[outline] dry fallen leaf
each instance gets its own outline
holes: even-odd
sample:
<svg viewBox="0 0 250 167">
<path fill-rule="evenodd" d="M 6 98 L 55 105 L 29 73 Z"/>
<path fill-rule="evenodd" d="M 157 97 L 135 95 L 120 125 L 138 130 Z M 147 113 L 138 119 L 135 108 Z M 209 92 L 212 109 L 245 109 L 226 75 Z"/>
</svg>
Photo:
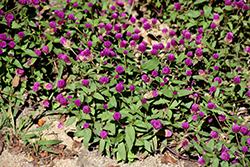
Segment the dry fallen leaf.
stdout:
<svg viewBox="0 0 250 167">
<path fill-rule="evenodd" d="M 167 163 L 165 164 L 170 163 L 174 165 L 177 165 L 178 163 L 178 161 L 169 154 L 171 153 L 166 153 L 165 151 L 165 153 L 161 160 L 161 163 Z"/>
<path fill-rule="evenodd" d="M 38 122 L 38 127 L 44 126 L 42 125 L 47 121 L 45 121 L 41 119 L 39 119 Z"/>
</svg>

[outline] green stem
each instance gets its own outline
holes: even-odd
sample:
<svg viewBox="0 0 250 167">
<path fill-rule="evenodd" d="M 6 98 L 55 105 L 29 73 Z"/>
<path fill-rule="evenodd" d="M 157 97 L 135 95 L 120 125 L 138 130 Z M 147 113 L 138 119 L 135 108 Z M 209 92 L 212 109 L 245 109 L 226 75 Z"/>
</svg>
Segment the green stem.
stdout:
<svg viewBox="0 0 250 167">
<path fill-rule="evenodd" d="M 171 105 L 174 98 L 175 97 L 173 97 L 170 102 L 170 103 L 166 109 L 164 114 L 162 118 L 161 119 L 165 118 L 167 110 L 170 106 Z"/>
<path fill-rule="evenodd" d="M 223 130 L 222 126 L 219 121 L 213 110 L 212 108 L 212 111 L 215 118 L 220 126 L 220 127 L 224 134 L 225 134 L 224 130 Z"/>
</svg>

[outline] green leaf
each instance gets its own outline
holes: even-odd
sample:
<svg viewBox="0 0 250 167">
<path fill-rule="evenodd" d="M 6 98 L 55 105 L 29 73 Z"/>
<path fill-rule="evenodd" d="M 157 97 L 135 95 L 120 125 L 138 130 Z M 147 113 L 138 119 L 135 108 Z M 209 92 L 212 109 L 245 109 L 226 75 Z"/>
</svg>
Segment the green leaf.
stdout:
<svg viewBox="0 0 250 167">
<path fill-rule="evenodd" d="M 223 167 L 229 167 L 228 161 L 223 161 L 219 164 Z"/>
<path fill-rule="evenodd" d="M 197 150 L 200 154 L 203 154 L 203 149 L 200 145 L 199 146 L 197 142 L 192 139 L 193 142 L 192 142 Z"/>
<path fill-rule="evenodd" d="M 101 100 L 105 100 L 103 96 L 99 93 L 95 92 L 93 96 L 95 98 Z"/>
<path fill-rule="evenodd" d="M 198 18 L 200 16 L 200 12 L 199 11 L 191 10 L 187 15 L 192 18 Z"/>
<path fill-rule="evenodd" d="M 100 142 L 99 152 L 102 153 L 104 150 L 106 142 L 104 139 L 101 139 Z"/>
<path fill-rule="evenodd" d="M 165 104 L 171 102 L 169 100 L 163 99 L 162 98 L 158 100 L 153 103 L 154 105 Z"/>
<path fill-rule="evenodd" d="M 194 5 L 200 4 L 206 2 L 210 2 L 207 0 L 196 0 L 194 3 Z"/>
<path fill-rule="evenodd" d="M 84 129 L 83 132 L 84 136 L 83 143 L 86 148 L 88 148 L 88 145 L 90 140 L 92 136 L 92 132 L 90 128 L 86 128 L 88 129 Z"/>
<path fill-rule="evenodd" d="M 214 150 L 214 139 L 212 138 L 207 144 L 206 146 L 210 148 L 212 150 Z"/>
<path fill-rule="evenodd" d="M 51 41 L 50 43 L 47 44 L 49 45 L 47 45 L 49 49 L 49 52 L 51 52 L 53 47 L 53 45 Z"/>
<path fill-rule="evenodd" d="M 144 143 L 145 149 L 150 152 L 151 152 L 151 145 L 149 141 L 145 140 L 144 139 Z"/>
<path fill-rule="evenodd" d="M 128 158 L 131 159 L 137 159 L 138 157 L 130 151 L 128 153 Z"/>
<path fill-rule="evenodd" d="M 146 128 L 147 130 L 147 126 L 145 122 L 144 124 L 144 122 L 140 120 L 136 120 L 134 123 L 134 125 L 138 126 L 136 127 Z"/>
<path fill-rule="evenodd" d="M 211 15 L 212 7 L 206 5 L 206 6 L 203 7 L 204 13 L 204 15 L 206 18 L 209 17 L 210 13 Z"/>
<path fill-rule="evenodd" d="M 212 167 L 218 167 L 219 165 L 219 159 L 217 157 L 213 157 L 212 162 Z"/>
<path fill-rule="evenodd" d="M 112 107 L 116 108 L 117 106 L 117 102 L 114 96 L 113 95 L 110 99 L 109 103 L 108 101 L 108 107 L 110 108 L 114 108 Z"/>
<path fill-rule="evenodd" d="M 29 21 L 29 26 L 33 27 L 37 27 L 35 23 L 33 21 Z"/>
<path fill-rule="evenodd" d="M 171 119 L 173 114 L 172 111 L 173 110 L 168 109 L 164 112 L 166 112 L 167 118 L 169 121 Z"/>
<path fill-rule="evenodd" d="M 62 142 L 64 141 L 58 140 L 39 140 L 38 143 L 39 146 L 44 145 L 52 145 L 57 144 Z"/>
<path fill-rule="evenodd" d="M 129 150 L 131 150 L 132 149 L 134 144 L 133 144 L 135 140 L 135 132 L 134 127 L 130 125 L 131 126 L 126 127 L 125 130 L 125 135 L 126 133 L 125 140 Z"/>
<path fill-rule="evenodd" d="M 50 149 L 43 145 L 41 147 L 46 151 L 51 153 L 58 154 L 58 153 Z"/>
<path fill-rule="evenodd" d="M 106 130 L 110 130 L 113 135 L 117 134 L 116 133 L 116 128 L 114 123 L 108 122 L 103 129 Z"/>
<path fill-rule="evenodd" d="M 23 51 L 28 55 L 32 57 L 38 57 L 37 54 L 33 51 L 29 49 L 24 49 Z"/>
<path fill-rule="evenodd" d="M 78 131 L 74 132 L 74 136 L 81 137 L 85 136 L 84 135 L 84 134 L 83 130 Z"/>
<path fill-rule="evenodd" d="M 244 81 L 240 81 L 242 82 L 238 85 L 240 85 L 240 89 L 238 93 L 239 93 L 240 97 L 244 96 L 243 95 L 244 90 L 245 92 L 246 86 L 246 82 Z"/>
<path fill-rule="evenodd" d="M 17 67 L 22 69 L 23 68 L 20 62 L 16 59 L 15 59 L 13 63 L 13 64 L 17 66 Z"/>
<path fill-rule="evenodd" d="M 159 64 L 159 60 L 155 59 L 150 59 L 152 60 L 148 60 L 140 66 L 144 69 L 151 70 L 156 69 Z"/>
<path fill-rule="evenodd" d="M 188 95 L 192 93 L 192 91 L 188 90 L 184 90 L 186 89 L 182 90 L 179 90 L 177 95 L 179 96 L 177 97 L 182 97 Z"/>
<path fill-rule="evenodd" d="M 75 122 L 76 118 L 76 116 L 73 116 L 69 118 L 66 123 L 66 126 L 70 126 L 71 125 Z"/>
<path fill-rule="evenodd" d="M 35 132 L 40 131 L 40 132 L 46 129 L 50 129 L 48 128 L 50 127 L 52 123 L 48 124 L 47 124 L 35 129 L 28 131 L 31 132 Z"/>
<path fill-rule="evenodd" d="M 164 87 L 161 91 L 162 94 L 169 98 L 172 98 L 173 96 L 173 91 L 165 87 L 165 89 Z"/>
<path fill-rule="evenodd" d="M 13 21 L 12 24 L 12 29 L 18 29 L 22 27 L 17 23 L 15 22 L 17 21 Z"/>
<path fill-rule="evenodd" d="M 233 7 L 231 6 L 225 6 L 224 9 L 228 11 L 232 11 L 233 9 Z"/>
<path fill-rule="evenodd" d="M 125 161 L 127 156 L 126 153 L 126 151 L 125 146 L 123 142 L 121 142 L 118 146 L 118 152 L 122 160 L 123 159 Z"/>
<path fill-rule="evenodd" d="M 205 78 L 199 75 L 194 75 L 193 78 L 199 80 L 205 80 Z"/>
</svg>

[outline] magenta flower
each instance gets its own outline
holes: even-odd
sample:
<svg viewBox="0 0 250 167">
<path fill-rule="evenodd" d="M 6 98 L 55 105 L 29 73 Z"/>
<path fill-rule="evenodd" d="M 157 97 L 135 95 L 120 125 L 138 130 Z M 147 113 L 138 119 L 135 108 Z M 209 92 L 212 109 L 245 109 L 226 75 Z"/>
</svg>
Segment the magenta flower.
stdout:
<svg viewBox="0 0 250 167">
<path fill-rule="evenodd" d="M 84 123 L 84 124 L 82 128 L 86 129 L 89 128 L 89 123 Z"/>
<path fill-rule="evenodd" d="M 18 35 L 20 38 L 24 38 L 25 36 L 25 34 L 23 32 L 19 32 Z"/>
<path fill-rule="evenodd" d="M 198 113 L 199 109 L 199 106 L 197 104 L 193 104 L 191 107 L 191 112 L 194 113 Z"/>
<path fill-rule="evenodd" d="M 91 110 L 89 106 L 85 105 L 83 108 L 83 112 L 87 114 L 90 113 Z"/>
<path fill-rule="evenodd" d="M 214 82 L 218 81 L 219 84 L 223 83 L 222 82 L 221 78 L 217 77 L 215 79 L 214 77 Z"/>
<path fill-rule="evenodd" d="M 131 85 L 129 88 L 131 91 L 135 89 L 135 86 Z"/>
<path fill-rule="evenodd" d="M 44 107 L 48 107 L 50 103 L 47 101 L 43 101 L 43 105 Z"/>
<path fill-rule="evenodd" d="M 221 155 L 221 159 L 225 161 L 228 161 L 230 158 L 230 154 L 226 152 L 222 152 Z"/>
<path fill-rule="evenodd" d="M 246 126 L 242 126 L 240 129 L 240 131 L 243 135 L 247 134 L 248 130 L 248 128 Z"/>
<path fill-rule="evenodd" d="M 142 80 L 146 83 L 150 82 L 150 77 L 148 75 L 144 74 L 143 76 L 142 74 Z"/>
<path fill-rule="evenodd" d="M 206 165 L 206 163 L 203 157 L 201 157 L 198 159 L 198 163 L 201 165 Z"/>
<path fill-rule="evenodd" d="M 197 116 L 196 114 L 192 116 L 193 121 L 196 122 L 198 119 L 198 114 Z"/>
<path fill-rule="evenodd" d="M 14 17 L 12 14 L 8 13 L 7 15 L 6 13 L 5 19 L 9 22 L 13 21 Z"/>
<path fill-rule="evenodd" d="M 120 74 L 123 73 L 124 70 L 122 66 L 117 66 L 116 68 L 116 72 Z"/>
<path fill-rule="evenodd" d="M 193 53 L 192 52 L 188 52 L 187 55 L 188 57 L 192 57 L 193 55 Z"/>
<path fill-rule="evenodd" d="M 203 54 L 203 50 L 200 48 L 198 48 L 195 53 L 197 57 L 201 57 Z"/>
<path fill-rule="evenodd" d="M 9 42 L 9 46 L 10 48 L 14 48 L 16 44 L 14 43 L 16 42 L 13 41 Z"/>
<path fill-rule="evenodd" d="M 19 68 L 16 70 L 16 74 L 20 76 L 22 76 L 24 74 L 24 70 Z"/>
<path fill-rule="evenodd" d="M 153 72 L 151 73 L 153 77 L 154 77 L 158 76 L 158 74 L 157 70 L 153 70 L 155 71 L 151 71 Z"/>
<path fill-rule="evenodd" d="M 117 84 L 115 88 L 117 92 L 118 90 L 119 93 L 123 91 L 124 87 L 122 83 L 118 83 L 120 84 Z"/>
<path fill-rule="evenodd" d="M 233 125 L 232 130 L 234 133 L 238 133 L 240 130 L 240 126 L 236 124 L 237 125 Z"/>
<path fill-rule="evenodd" d="M 107 132 L 105 131 L 101 131 L 100 136 L 100 137 L 104 139 L 105 138 L 107 137 Z"/>
<path fill-rule="evenodd" d="M 108 105 L 106 104 L 104 104 L 103 107 L 105 109 L 107 109 Z"/>
<path fill-rule="evenodd" d="M 121 48 L 125 48 L 127 45 L 127 41 L 126 40 L 122 40 L 119 45 Z"/>
<path fill-rule="evenodd" d="M 65 13 L 62 11 L 61 11 L 56 15 L 60 18 L 63 19 L 65 17 Z"/>
<path fill-rule="evenodd" d="M 105 84 L 103 83 L 108 84 L 109 80 L 109 78 L 105 76 L 104 77 L 100 77 L 99 81 L 100 83 L 101 84 Z"/>
<path fill-rule="evenodd" d="M 141 101 L 143 104 L 147 103 L 147 100 L 146 99 L 142 99 Z"/>
<path fill-rule="evenodd" d="M 170 36 L 174 36 L 176 32 L 173 30 L 172 29 L 169 33 Z"/>
<path fill-rule="evenodd" d="M 143 27 L 146 31 L 150 29 L 151 29 L 151 25 L 150 24 L 146 22 L 147 23 L 144 23 Z"/>
<path fill-rule="evenodd" d="M 171 62 L 175 60 L 175 55 L 171 53 L 171 54 L 168 55 L 168 60 Z"/>
<path fill-rule="evenodd" d="M 189 128 L 189 124 L 187 122 L 183 122 L 182 125 L 183 130 L 184 129 L 188 129 Z"/>
<path fill-rule="evenodd" d="M 215 131 L 211 131 L 210 134 L 212 137 L 212 138 L 217 139 L 219 138 L 219 133 Z"/>
<path fill-rule="evenodd" d="M 178 11 L 181 10 L 181 6 L 178 2 L 174 4 L 174 8 Z"/>
<path fill-rule="evenodd" d="M 157 97 L 159 95 L 158 91 L 152 91 L 151 93 L 153 97 Z"/>
<path fill-rule="evenodd" d="M 86 79 L 85 78 L 82 82 L 82 85 L 87 87 L 89 85 L 89 81 Z"/>
<path fill-rule="evenodd" d="M 111 31 L 113 27 L 111 23 L 107 23 L 105 26 L 105 30 L 107 31 Z"/>
<path fill-rule="evenodd" d="M 77 98 L 74 102 L 75 105 L 80 106 L 81 105 L 81 101 L 78 99 Z"/>
<path fill-rule="evenodd" d="M 241 81 L 240 77 L 235 77 L 233 80 L 234 83 L 239 84 Z"/>
<path fill-rule="evenodd" d="M 214 29 L 215 28 L 218 26 L 214 23 L 213 22 L 210 26 L 210 28 Z"/>
<path fill-rule="evenodd" d="M 58 123 L 57 127 L 60 128 L 61 128 L 65 125 L 62 123 Z"/>
<path fill-rule="evenodd" d="M 247 143 L 250 147 L 250 138 L 248 140 L 247 138 Z"/>
<path fill-rule="evenodd" d="M 136 17 L 132 16 L 134 17 L 131 17 L 130 22 L 134 24 L 136 21 L 137 20 Z"/>
<path fill-rule="evenodd" d="M 219 121 L 221 121 L 221 122 L 226 120 L 226 115 L 222 114 L 220 115 L 219 115 L 218 119 L 219 117 Z"/>
<path fill-rule="evenodd" d="M 116 120 L 119 120 L 121 118 L 121 114 L 118 112 L 117 112 L 113 114 L 113 118 Z"/>
<path fill-rule="evenodd" d="M 192 75 L 192 71 L 191 70 L 187 70 L 186 73 L 187 76 L 191 76 Z"/>
<path fill-rule="evenodd" d="M 58 94 L 56 98 L 59 102 L 63 96 L 62 94 Z"/>
<path fill-rule="evenodd" d="M 185 60 L 185 64 L 188 66 L 192 65 L 192 60 L 188 58 L 186 59 Z"/>
<path fill-rule="evenodd" d="M 209 102 L 207 106 L 210 110 L 211 109 L 215 108 L 215 104 L 211 102 Z"/>
<path fill-rule="evenodd" d="M 61 103 L 59 104 L 66 106 L 68 104 L 68 100 L 66 98 L 62 97 L 59 102 Z"/>
<path fill-rule="evenodd" d="M 44 45 L 46 46 L 43 46 L 42 50 L 44 53 L 48 53 L 49 51 L 49 50 L 48 46 Z"/>
<path fill-rule="evenodd" d="M 171 74 L 170 73 L 170 68 L 169 67 L 165 67 L 162 69 L 162 73 L 165 75 Z"/>
<path fill-rule="evenodd" d="M 210 92 L 216 92 L 216 87 L 215 86 L 211 86 L 210 88 Z"/>
<path fill-rule="evenodd" d="M 62 89 L 65 87 L 66 87 L 66 82 L 63 80 L 59 80 L 58 83 L 58 87 Z"/>
</svg>

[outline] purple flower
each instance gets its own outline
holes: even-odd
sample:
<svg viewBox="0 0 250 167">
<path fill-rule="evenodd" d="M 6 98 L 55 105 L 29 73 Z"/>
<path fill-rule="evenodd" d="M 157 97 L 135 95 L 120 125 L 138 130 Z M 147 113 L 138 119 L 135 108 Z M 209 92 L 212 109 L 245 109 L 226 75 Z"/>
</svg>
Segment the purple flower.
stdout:
<svg viewBox="0 0 250 167">
<path fill-rule="evenodd" d="M 192 57 L 193 55 L 193 53 L 192 52 L 188 52 L 187 55 L 188 57 Z"/>
<path fill-rule="evenodd" d="M 240 0 L 239 2 L 238 0 L 237 6 L 240 10 L 244 5 L 244 2 Z"/>
<path fill-rule="evenodd" d="M 187 76 L 191 76 L 192 75 L 192 71 L 191 70 L 187 70 L 186 73 Z"/>
<path fill-rule="evenodd" d="M 144 23 L 143 27 L 146 31 L 150 29 L 151 29 L 151 25 L 148 23 Z"/>
<path fill-rule="evenodd" d="M 213 22 L 210 26 L 210 28 L 214 29 L 215 28 L 218 26 L 214 23 Z"/>
<path fill-rule="evenodd" d="M 168 55 L 168 60 L 171 62 L 175 60 L 175 55 L 171 53 L 171 54 Z"/>
<path fill-rule="evenodd" d="M 234 83 L 239 84 L 241 81 L 240 77 L 235 77 L 233 80 Z"/>
<path fill-rule="evenodd" d="M 135 86 L 131 85 L 129 88 L 131 91 L 135 89 Z"/>
<path fill-rule="evenodd" d="M 49 51 L 49 50 L 48 46 L 44 45 L 46 46 L 43 46 L 42 50 L 44 53 L 48 53 Z"/>
<path fill-rule="evenodd" d="M 142 43 L 140 43 L 138 47 L 138 50 L 142 53 L 144 53 L 146 50 L 146 45 L 145 45 Z"/>
<path fill-rule="evenodd" d="M 157 55 L 158 53 L 159 52 L 155 49 L 151 50 L 151 52 L 152 55 Z"/>
<path fill-rule="evenodd" d="M 105 26 L 105 30 L 107 31 L 111 31 L 113 27 L 111 23 L 107 23 Z"/>
<path fill-rule="evenodd" d="M 172 135 L 172 131 L 168 130 L 165 131 L 165 136 L 167 137 L 171 137 Z"/>
<path fill-rule="evenodd" d="M 198 116 L 196 114 L 192 116 L 193 121 L 196 122 L 198 120 Z"/>
<path fill-rule="evenodd" d="M 136 21 L 136 17 L 132 16 L 134 17 L 131 17 L 130 21 L 134 24 Z"/>
<path fill-rule="evenodd" d="M 63 96 L 64 95 L 60 94 L 59 95 L 58 94 L 56 98 L 59 102 Z"/>
<path fill-rule="evenodd" d="M 86 79 L 85 78 L 82 82 L 82 85 L 87 87 L 89 85 L 89 81 Z"/>
<path fill-rule="evenodd" d="M 86 129 L 89 128 L 89 123 L 84 123 L 84 124 L 82 128 Z"/>
<path fill-rule="evenodd" d="M 44 107 L 48 107 L 50 103 L 47 101 L 43 101 L 43 105 Z"/>
<path fill-rule="evenodd" d="M 181 10 L 181 6 L 178 2 L 174 4 L 174 8 L 178 11 L 179 10 Z"/>
<path fill-rule="evenodd" d="M 104 139 L 105 138 L 107 137 L 107 132 L 105 131 L 101 131 L 100 136 L 100 137 Z"/>
<path fill-rule="evenodd" d="M 173 95 L 177 95 L 177 91 L 173 91 Z"/>
<path fill-rule="evenodd" d="M 247 146 L 243 146 L 242 149 L 243 154 L 244 153 L 248 151 L 249 150 Z"/>
<path fill-rule="evenodd" d="M 195 53 L 197 57 L 201 57 L 203 54 L 203 50 L 200 48 L 198 48 Z"/>
<path fill-rule="evenodd" d="M 87 43 L 88 47 L 91 47 L 92 45 L 92 41 L 88 41 Z"/>
<path fill-rule="evenodd" d="M 115 88 L 119 93 L 123 91 L 124 87 L 122 83 L 118 83 L 120 84 L 117 84 Z"/>
<path fill-rule="evenodd" d="M 115 6 L 111 6 L 111 8 L 110 9 L 114 11 L 116 10 L 116 7 Z"/>
<path fill-rule="evenodd" d="M 183 130 L 184 129 L 188 129 L 189 128 L 189 124 L 187 122 L 183 122 L 182 125 Z"/>
<path fill-rule="evenodd" d="M 40 87 L 42 85 L 38 82 L 36 82 L 35 81 L 34 86 Z"/>
<path fill-rule="evenodd" d="M 39 88 L 38 86 L 33 86 L 32 89 L 33 91 L 37 92 Z"/>
<path fill-rule="evenodd" d="M 89 106 L 85 105 L 83 108 L 83 112 L 87 114 L 90 113 L 91 110 Z"/>
<path fill-rule="evenodd" d="M 192 60 L 188 58 L 186 59 L 185 60 L 185 64 L 188 66 L 192 65 Z"/>
<path fill-rule="evenodd" d="M 226 35 L 226 37 L 228 40 L 232 40 L 233 36 L 233 34 L 234 33 L 230 32 Z"/>
<path fill-rule="evenodd" d="M 120 74 L 124 71 L 123 67 L 121 66 L 117 66 L 116 68 L 116 72 Z"/>
<path fill-rule="evenodd" d="M 225 2 L 225 6 L 231 6 L 231 0 L 226 0 Z"/>
<path fill-rule="evenodd" d="M 59 104 L 66 106 L 68 104 L 68 100 L 66 98 L 62 97 L 59 102 L 61 103 Z"/>
<path fill-rule="evenodd" d="M 105 76 L 104 77 L 100 77 L 99 81 L 101 85 L 102 84 L 105 83 L 106 85 L 109 81 L 109 78 Z"/>
<path fill-rule="evenodd" d="M 170 36 L 174 36 L 176 32 L 173 30 L 172 29 L 169 33 Z"/>
<path fill-rule="evenodd" d="M 210 92 L 215 92 L 216 91 L 216 87 L 215 86 L 211 86 L 210 88 Z"/>
<path fill-rule="evenodd" d="M 153 70 L 155 71 L 151 71 L 153 72 L 151 73 L 153 77 L 154 77 L 158 76 L 158 74 L 157 70 Z"/>
<path fill-rule="evenodd" d="M 142 99 L 141 101 L 143 104 L 147 103 L 146 99 Z"/>
<path fill-rule="evenodd" d="M 185 43 L 184 39 L 180 39 L 179 44 L 184 45 Z"/>
<path fill-rule="evenodd" d="M 119 45 L 121 48 L 125 48 L 127 45 L 127 41 L 126 40 L 122 40 Z"/>
<path fill-rule="evenodd" d="M 152 24 L 155 25 L 157 23 L 157 19 L 153 18 L 152 20 Z"/>
<path fill-rule="evenodd" d="M 113 114 L 113 118 L 116 120 L 119 120 L 121 118 L 121 114 L 118 112 L 117 112 Z"/>
<path fill-rule="evenodd" d="M 247 138 L 247 143 L 250 147 L 250 138 L 248 140 Z"/>
<path fill-rule="evenodd" d="M 219 14 L 216 13 L 216 15 L 215 13 L 213 19 L 215 20 L 219 20 Z"/>
<path fill-rule="evenodd" d="M 49 25 L 51 28 L 55 28 L 56 27 L 56 23 L 53 21 L 52 20 L 49 24 Z"/>
<path fill-rule="evenodd" d="M 249 6 L 248 5 L 244 5 L 243 8 L 246 12 L 247 11 L 249 10 Z"/>
<path fill-rule="evenodd" d="M 108 105 L 106 104 L 104 104 L 103 107 L 105 109 L 107 109 Z"/>
<path fill-rule="evenodd" d="M 188 144 L 188 140 L 184 140 L 182 143 L 182 147 L 185 148 Z M 187 147 L 186 149 L 188 149 Z"/>
<path fill-rule="evenodd" d="M 219 55 L 216 53 L 212 55 L 214 59 L 218 59 Z"/>
<path fill-rule="evenodd" d="M 89 2 L 88 5 L 88 7 L 93 7 L 93 3 Z"/>
<path fill-rule="evenodd" d="M 119 32 L 121 27 L 119 24 L 116 24 L 114 27 L 114 31 L 117 32 Z M 114 19 L 114 16 L 113 17 Z"/>
<path fill-rule="evenodd" d="M 157 92 L 159 91 L 153 91 L 151 92 L 153 97 L 157 97 L 159 93 Z"/>
<path fill-rule="evenodd" d="M 194 113 L 198 113 L 199 109 L 199 106 L 197 104 L 193 104 L 191 108 L 191 112 Z"/>
<path fill-rule="evenodd" d="M 89 23 L 87 23 L 86 26 L 87 28 L 91 28 L 93 26 Z"/>
<path fill-rule="evenodd" d="M 247 94 L 246 94 L 249 99 L 250 97 L 250 90 L 248 90 Z"/>
<path fill-rule="evenodd" d="M 199 28 L 198 31 L 199 34 L 202 34 L 204 32 L 203 28 Z"/>
<path fill-rule="evenodd" d="M 201 157 L 198 159 L 198 163 L 201 165 L 206 165 L 206 163 L 203 157 Z"/>
<path fill-rule="evenodd" d="M 59 80 L 58 83 L 57 83 L 59 88 L 64 89 L 62 88 L 66 87 L 66 82 L 63 80 Z"/>
<path fill-rule="evenodd" d="M 226 152 L 222 152 L 221 155 L 221 159 L 225 161 L 228 161 L 230 158 L 230 154 Z"/>
<path fill-rule="evenodd" d="M 45 87 L 46 90 L 50 90 L 54 87 L 49 83 L 47 83 Z"/>
<path fill-rule="evenodd" d="M 6 13 L 5 19 L 9 22 L 13 21 L 14 17 L 12 14 L 8 13 L 7 15 Z"/>
<path fill-rule="evenodd" d="M 19 68 L 16 70 L 16 74 L 20 76 L 22 76 L 24 74 L 24 70 Z"/>
<path fill-rule="evenodd" d="M 218 66 L 214 66 L 214 68 L 217 72 L 219 69 L 219 67 Z"/>
<path fill-rule="evenodd" d="M 242 126 L 240 129 L 240 132 L 245 135 L 248 131 L 248 128 L 246 126 Z"/>
<path fill-rule="evenodd" d="M 215 108 L 215 104 L 211 102 L 209 102 L 207 106 L 210 110 L 211 109 Z"/>
<path fill-rule="evenodd" d="M 219 133 L 215 131 L 211 131 L 210 134 L 212 137 L 212 138 L 217 139 L 219 138 Z"/>
<path fill-rule="evenodd" d="M 67 17 L 71 20 L 74 20 L 75 18 L 76 17 L 72 14 L 71 14 Z"/>
<path fill-rule="evenodd" d="M 219 115 L 218 119 L 219 117 L 219 121 L 221 121 L 221 122 L 226 120 L 226 115 L 222 114 L 220 115 Z"/>
<path fill-rule="evenodd" d="M 13 41 L 9 42 L 9 46 L 10 48 L 14 48 L 16 44 L 14 43 L 16 42 Z"/>
<path fill-rule="evenodd" d="M 65 13 L 62 11 L 61 11 L 56 15 L 60 18 L 63 19 L 65 17 Z"/>
<path fill-rule="evenodd" d="M 150 77 L 149 76 L 144 74 L 143 76 L 142 74 L 142 80 L 146 83 L 150 82 Z"/>
<path fill-rule="evenodd" d="M 215 79 L 214 77 L 214 82 L 218 81 L 219 84 L 223 83 L 222 82 L 221 78 L 220 77 L 216 77 Z"/>
<path fill-rule="evenodd" d="M 22 38 L 26 35 L 22 32 L 19 32 L 18 35 L 21 39 Z"/>
<path fill-rule="evenodd" d="M 162 73 L 165 75 L 171 74 L 170 73 L 170 68 L 169 67 L 165 67 L 162 69 Z"/>
<path fill-rule="evenodd" d="M 190 40 L 191 38 L 191 34 L 188 32 L 186 32 L 184 37 L 186 37 L 184 38 Z"/>
<path fill-rule="evenodd" d="M 237 125 L 233 125 L 232 130 L 234 133 L 238 133 L 240 130 L 240 126 L 236 124 Z"/>
<path fill-rule="evenodd" d="M 163 28 L 162 31 L 164 34 L 168 32 L 168 29 L 167 28 Z"/>
<path fill-rule="evenodd" d="M 74 102 L 75 105 L 80 106 L 81 105 L 81 101 L 78 99 L 77 98 Z"/>
</svg>

